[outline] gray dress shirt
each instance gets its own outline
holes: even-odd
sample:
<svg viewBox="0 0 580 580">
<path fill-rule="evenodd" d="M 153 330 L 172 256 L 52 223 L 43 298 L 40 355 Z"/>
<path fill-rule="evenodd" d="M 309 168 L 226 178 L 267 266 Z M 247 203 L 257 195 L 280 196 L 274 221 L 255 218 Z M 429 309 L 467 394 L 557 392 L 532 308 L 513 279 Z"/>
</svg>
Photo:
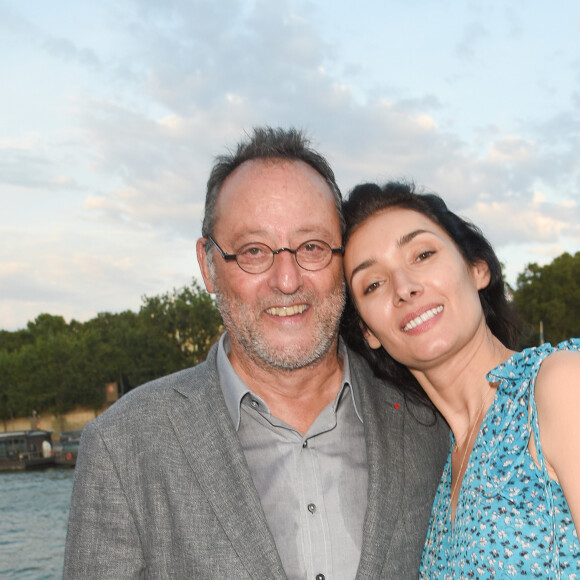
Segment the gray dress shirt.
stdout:
<svg viewBox="0 0 580 580">
<path fill-rule="evenodd" d="M 288 580 L 280 556 L 219 382 L 216 343 L 204 363 L 133 389 L 84 429 L 76 469 L 70 511 L 64 570 L 65 580 L 155 579 L 238 580 Z M 374 377 L 365 361 L 349 350 L 349 371 L 356 388 L 354 401 L 351 393 L 339 403 L 352 402 L 364 420 L 368 489 L 365 495 L 362 485 L 350 486 L 354 491 L 339 496 L 367 501 L 361 552 L 356 580 L 416 580 L 433 499 L 449 449 L 449 428 L 428 409 L 405 400 L 404 395 L 392 385 Z M 330 476 L 341 481 L 345 476 L 336 469 Z M 353 575 L 335 568 L 334 572 L 344 577 Z"/>
<path fill-rule="evenodd" d="M 338 349 L 344 360 L 342 385 L 337 397 L 320 414 L 304 436 L 285 422 L 274 417 L 263 400 L 251 392 L 234 370 L 228 359 L 229 343 L 225 333 L 219 344 L 217 361 L 219 378 L 228 409 L 238 433 L 244 453 L 288 579 L 351 580 L 355 577 L 360 558 L 364 520 L 367 502 L 367 484 L 368 480 L 364 428 L 361 416 L 358 388 L 351 381 L 347 350 L 341 342 Z"/>
</svg>

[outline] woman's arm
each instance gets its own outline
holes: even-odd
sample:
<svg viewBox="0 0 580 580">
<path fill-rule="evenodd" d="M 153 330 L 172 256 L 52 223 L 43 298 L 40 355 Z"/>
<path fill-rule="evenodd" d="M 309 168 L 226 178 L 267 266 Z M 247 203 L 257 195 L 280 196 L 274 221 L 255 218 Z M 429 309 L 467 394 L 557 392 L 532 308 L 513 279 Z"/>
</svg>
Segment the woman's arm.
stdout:
<svg viewBox="0 0 580 580">
<path fill-rule="evenodd" d="M 580 352 L 560 351 L 549 356 L 542 364 L 536 380 L 535 397 L 542 448 L 549 472 L 561 485 L 572 515 L 576 529 L 580 531 Z"/>
</svg>

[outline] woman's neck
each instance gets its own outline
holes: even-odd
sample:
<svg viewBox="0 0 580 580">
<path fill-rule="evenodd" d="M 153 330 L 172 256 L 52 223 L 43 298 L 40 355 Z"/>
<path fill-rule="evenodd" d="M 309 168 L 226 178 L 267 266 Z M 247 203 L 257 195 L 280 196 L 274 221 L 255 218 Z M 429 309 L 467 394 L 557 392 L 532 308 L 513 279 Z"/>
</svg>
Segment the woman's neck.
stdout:
<svg viewBox="0 0 580 580">
<path fill-rule="evenodd" d="M 494 386 L 487 381 L 486 375 L 490 370 L 511 356 L 513 352 L 505 347 L 488 329 L 455 354 L 452 358 L 422 370 L 410 369 L 413 374 L 449 425 L 457 442 L 462 442 L 478 419 L 478 415 L 484 416 L 493 399 L 489 392 Z M 480 412 L 483 404 L 484 409 Z"/>
</svg>

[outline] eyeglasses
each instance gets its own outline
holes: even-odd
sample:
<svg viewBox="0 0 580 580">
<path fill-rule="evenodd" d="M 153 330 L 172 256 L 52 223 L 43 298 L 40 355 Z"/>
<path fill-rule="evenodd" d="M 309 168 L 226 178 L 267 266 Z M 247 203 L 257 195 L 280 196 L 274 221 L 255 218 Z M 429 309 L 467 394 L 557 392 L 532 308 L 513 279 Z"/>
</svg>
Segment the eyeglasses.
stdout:
<svg viewBox="0 0 580 580">
<path fill-rule="evenodd" d="M 283 248 L 273 250 L 266 244 L 255 242 L 246 244 L 240 248 L 236 254 L 226 254 L 211 235 L 207 237 L 213 243 L 226 261 L 235 260 L 240 268 L 248 273 L 257 274 L 267 271 L 273 264 L 275 255 L 287 251 L 294 255 L 297 263 L 301 268 L 310 271 L 317 271 L 326 267 L 331 261 L 333 254 L 343 254 L 344 247 L 333 248 L 326 242 L 319 240 L 307 240 L 295 249 Z"/>
</svg>

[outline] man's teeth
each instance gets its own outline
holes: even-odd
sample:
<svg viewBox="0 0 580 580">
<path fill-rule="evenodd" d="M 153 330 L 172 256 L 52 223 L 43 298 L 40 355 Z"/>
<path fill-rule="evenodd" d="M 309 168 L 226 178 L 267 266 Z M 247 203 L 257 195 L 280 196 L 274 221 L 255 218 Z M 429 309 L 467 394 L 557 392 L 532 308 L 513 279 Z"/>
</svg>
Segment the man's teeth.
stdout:
<svg viewBox="0 0 580 580">
<path fill-rule="evenodd" d="M 285 307 L 276 307 L 270 308 L 266 310 L 267 313 L 276 316 L 282 316 L 280 317 L 290 316 L 303 313 L 306 309 L 308 305 L 303 304 L 297 305 Z"/>
<path fill-rule="evenodd" d="M 430 319 L 431 319 L 443 310 L 443 306 L 441 305 L 425 312 L 419 316 L 410 321 L 403 329 L 405 331 L 415 328 Z"/>
</svg>

